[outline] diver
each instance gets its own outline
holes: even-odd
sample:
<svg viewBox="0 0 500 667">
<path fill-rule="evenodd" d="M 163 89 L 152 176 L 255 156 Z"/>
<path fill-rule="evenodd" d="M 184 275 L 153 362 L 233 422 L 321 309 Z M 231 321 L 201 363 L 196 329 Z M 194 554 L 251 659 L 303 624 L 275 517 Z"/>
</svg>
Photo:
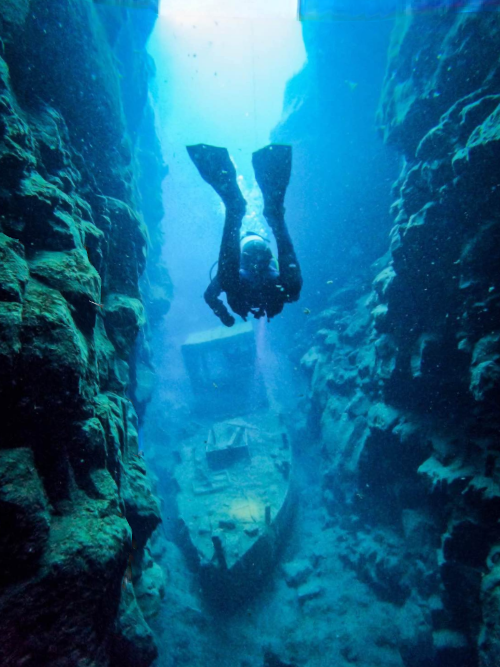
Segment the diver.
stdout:
<svg viewBox="0 0 500 667">
<path fill-rule="evenodd" d="M 278 260 L 274 258 L 267 240 L 257 233 L 249 232 L 240 237 L 242 221 L 246 211 L 246 202 L 237 184 L 235 168 L 226 149 L 202 144 L 187 147 L 187 151 L 203 179 L 211 185 L 221 198 L 225 206 L 225 221 L 219 255 L 217 273 L 204 294 L 205 300 L 226 327 L 234 326 L 235 319 L 219 297 L 222 292 L 226 293 L 227 301 L 232 311 L 246 320 L 250 312 L 256 319 L 267 315 L 268 321 L 282 311 L 285 303 L 298 300 L 302 285 L 301 271 L 284 218 L 284 200 L 291 173 L 291 146 L 270 145 L 252 154 L 252 162 L 257 182 L 262 192 L 264 201 L 264 217 L 275 235 L 278 251 Z"/>
</svg>

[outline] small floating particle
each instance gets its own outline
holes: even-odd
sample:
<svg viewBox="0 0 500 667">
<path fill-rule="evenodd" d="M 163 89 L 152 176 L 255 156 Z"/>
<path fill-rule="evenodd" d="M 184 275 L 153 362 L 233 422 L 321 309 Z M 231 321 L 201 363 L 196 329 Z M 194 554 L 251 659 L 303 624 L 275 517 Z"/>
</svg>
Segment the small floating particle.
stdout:
<svg viewBox="0 0 500 667">
<path fill-rule="evenodd" d="M 308 315 L 312 313 L 311 312 L 309 308 L 304 308 L 303 310 L 304 314 Z"/>
<path fill-rule="evenodd" d="M 218 386 L 214 381 L 213 384 L 214 388 L 218 388 Z"/>
<path fill-rule="evenodd" d="M 333 284 L 333 280 L 329 280 L 325 283 L 328 285 L 329 285 Z"/>
</svg>

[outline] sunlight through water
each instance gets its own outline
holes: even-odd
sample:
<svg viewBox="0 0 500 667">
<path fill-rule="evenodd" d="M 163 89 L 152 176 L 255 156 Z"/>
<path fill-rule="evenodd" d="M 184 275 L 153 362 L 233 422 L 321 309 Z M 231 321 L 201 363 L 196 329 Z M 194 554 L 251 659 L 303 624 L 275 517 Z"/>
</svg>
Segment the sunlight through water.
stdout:
<svg viewBox="0 0 500 667">
<path fill-rule="evenodd" d="M 305 65 L 306 57 L 301 24 L 297 19 L 297 2 L 288 0 L 204 0 L 163 0 L 159 17 L 148 44 L 148 50 L 154 60 L 156 76 L 151 87 L 158 134 L 169 175 L 164 182 L 164 199 L 165 217 L 163 254 L 176 288 L 176 298 L 172 304 L 173 318 L 177 317 L 179 338 L 189 331 L 214 324 L 200 292 L 200 283 L 207 279 L 210 266 L 217 259 L 223 224 L 223 208 L 219 199 L 201 178 L 188 157 L 186 145 L 201 143 L 227 147 L 237 167 L 240 186 L 249 204 L 244 225 L 260 230 L 261 196 L 255 183 L 250 154 L 269 143 L 271 132 L 281 120 L 286 83 Z M 188 248 L 190 253 L 179 252 L 178 248 Z"/>
</svg>

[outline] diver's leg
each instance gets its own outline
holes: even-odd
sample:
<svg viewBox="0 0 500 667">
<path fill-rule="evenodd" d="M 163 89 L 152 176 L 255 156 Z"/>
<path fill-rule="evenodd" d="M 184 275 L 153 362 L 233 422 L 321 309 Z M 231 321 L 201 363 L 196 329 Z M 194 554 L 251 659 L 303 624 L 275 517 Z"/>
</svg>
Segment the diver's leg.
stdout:
<svg viewBox="0 0 500 667">
<path fill-rule="evenodd" d="M 211 185 L 219 195 L 224 203 L 226 210 L 224 227 L 219 256 L 218 277 L 223 291 L 233 290 L 237 289 L 239 277 L 240 259 L 240 230 L 246 207 L 246 202 L 237 184 L 235 168 L 230 159 L 227 149 L 200 144 L 193 146 L 188 146 L 187 151 L 203 179 Z"/>
<path fill-rule="evenodd" d="M 286 295 L 290 301 L 294 301 L 298 299 L 302 286 L 302 279 L 300 266 L 295 252 L 293 244 L 284 219 L 284 214 L 265 217 L 268 223 L 272 229 L 276 240 L 278 251 L 279 274 L 281 283 L 285 290 Z"/>
<path fill-rule="evenodd" d="M 245 212 L 246 202 L 238 186 L 236 178 L 236 171 L 226 148 L 215 147 L 204 144 L 193 145 L 186 147 L 189 155 L 203 179 L 211 185 L 219 195 L 223 201 L 227 209 L 235 211 L 240 211 L 243 217 Z"/>
<path fill-rule="evenodd" d="M 274 144 L 266 147 L 252 154 L 252 161 L 256 178 L 263 195 L 264 203 L 264 215 L 275 236 L 278 249 L 278 257 L 280 272 L 280 279 L 287 295 L 293 300 L 297 299 L 302 286 L 302 280 L 300 268 L 290 236 L 284 218 L 284 200 L 291 173 L 292 147 Z"/>
<path fill-rule="evenodd" d="M 219 253 L 218 276 L 222 289 L 226 292 L 236 290 L 239 282 L 240 256 L 240 232 L 243 216 L 241 212 L 230 208 L 226 208 L 226 213 L 223 234 Z"/>
<path fill-rule="evenodd" d="M 291 173 L 292 150 L 291 146 L 273 144 L 266 147 L 252 154 L 252 162 L 256 178 L 263 195 L 264 203 L 264 214 L 265 218 L 278 216 L 284 214 L 284 200 Z"/>
</svg>

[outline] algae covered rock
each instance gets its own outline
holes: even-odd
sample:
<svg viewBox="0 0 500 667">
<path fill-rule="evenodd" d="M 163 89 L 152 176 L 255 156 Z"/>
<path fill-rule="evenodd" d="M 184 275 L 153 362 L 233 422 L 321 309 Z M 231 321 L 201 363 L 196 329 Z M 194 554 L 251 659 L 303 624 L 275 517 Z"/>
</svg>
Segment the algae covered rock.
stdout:
<svg viewBox="0 0 500 667">
<path fill-rule="evenodd" d="M 21 348 L 21 341 L 20 336 L 22 325 L 22 305 L 18 303 L 6 302 L 0 302 L 0 387 L 3 389 L 12 385 L 12 377 L 8 374 L 12 373 L 16 357 Z"/>
<path fill-rule="evenodd" d="M 144 466 L 129 464 L 138 453 L 137 418 L 127 395 L 130 379 L 131 350 L 145 317 L 138 283 L 146 262 L 146 233 L 139 204 L 135 162 L 125 120 L 117 59 L 96 6 L 85 0 L 55 0 L 51 3 L 6 0 L 0 7 L 0 341 L 0 412 L 4 429 L 0 444 L 0 504 L 3 531 L 0 540 L 0 623 L 2 664 L 110 667 L 122 663 L 120 652 L 111 655 L 111 637 L 121 637 L 116 625 L 125 571 L 136 550 L 136 575 L 140 575 L 140 552 L 159 521 L 159 507 L 151 492 Z M 156 655 L 152 636 L 139 611 L 143 633 L 133 633 L 125 624 L 126 650 L 148 666 Z M 134 40 L 147 25 L 133 22 L 128 9 L 116 10 L 118 32 L 126 25 L 123 44 L 131 55 L 138 49 Z M 134 549 L 127 511 L 138 537 Z"/>
<path fill-rule="evenodd" d="M 2 585 L 19 579 L 33 572 L 38 564 L 48 540 L 50 525 L 50 516 L 49 507 L 42 483 L 37 473 L 32 450 L 25 448 L 0 450 L 0 514 L 2 518 L 2 530 L 0 536 L 0 581 Z"/>
<path fill-rule="evenodd" d="M 145 619 L 147 620 L 157 615 L 160 610 L 162 600 L 165 594 L 165 576 L 161 567 L 156 563 L 151 560 L 146 566 L 144 564 L 139 580 L 135 585 L 135 593 L 137 601 Z"/>
<path fill-rule="evenodd" d="M 123 294 L 112 294 L 105 298 L 104 306 L 106 331 L 110 339 L 123 359 L 127 359 L 131 352 L 140 328 L 145 322 L 144 309 L 140 300 Z"/>
<path fill-rule="evenodd" d="M 18 241 L 0 233 L 0 297 L 2 301 L 21 302 L 23 297 L 24 289 L 29 277 L 29 271 L 28 266 L 24 258 L 24 247 Z"/>
<path fill-rule="evenodd" d="M 116 663 L 128 667 L 149 667 L 158 654 L 151 630 L 147 624 L 133 593 L 125 590 L 121 598 L 115 633 L 112 643 L 112 656 Z"/>
<path fill-rule="evenodd" d="M 0 645 L 0 663 L 15 664 L 24 661 L 28 664 L 39 664 L 43 655 L 49 663 L 57 660 L 63 665 L 79 664 L 89 659 L 98 664 L 106 664 L 106 649 L 96 639 L 100 636 L 112 633 L 117 613 L 121 579 L 131 547 L 130 529 L 124 519 L 120 519 L 109 510 L 108 500 L 96 504 L 85 504 L 67 516 L 52 517 L 50 536 L 36 576 L 9 590 L 9 595 L 0 598 L 1 625 L 4 636 L 13 639 Z"/>
<path fill-rule="evenodd" d="M 123 201 L 110 197 L 100 198 L 101 210 L 107 221 L 108 252 L 110 259 L 107 269 L 106 289 L 108 293 L 118 292 L 131 297 L 139 297 L 138 281 L 145 268 L 146 256 L 147 232 L 143 222 L 135 211 Z"/>
<path fill-rule="evenodd" d="M 496 400 L 500 395 L 500 333 L 495 333 L 484 337 L 477 342 L 473 351 L 470 388 L 476 400 L 484 400 L 487 396 Z"/>
<path fill-rule="evenodd" d="M 73 315 L 83 330 L 89 330 L 95 325 L 96 315 L 101 307 L 100 302 L 101 280 L 98 273 L 90 263 L 85 250 L 76 250 L 71 252 L 55 252 L 45 251 L 38 253 L 30 262 L 30 271 L 32 275 L 45 284 L 60 291 L 72 308 Z"/>
<path fill-rule="evenodd" d="M 136 456 L 126 464 L 126 474 L 123 480 L 122 497 L 124 501 L 127 520 L 131 526 L 135 540 L 140 548 L 144 547 L 147 540 L 161 520 L 159 500 L 152 492 L 149 480 L 146 475 L 146 469 L 140 456 Z"/>
<path fill-rule="evenodd" d="M 25 390 L 42 403 L 62 405 L 63 401 L 70 403 L 78 403 L 89 371 L 89 362 L 90 352 L 88 342 L 76 324 L 69 305 L 59 291 L 48 287 L 32 279 L 27 286 L 25 295 L 22 328 L 22 339 L 23 343 L 19 363 L 25 374 Z M 53 387 L 51 394 L 47 393 L 40 378 L 50 376 Z"/>
</svg>

